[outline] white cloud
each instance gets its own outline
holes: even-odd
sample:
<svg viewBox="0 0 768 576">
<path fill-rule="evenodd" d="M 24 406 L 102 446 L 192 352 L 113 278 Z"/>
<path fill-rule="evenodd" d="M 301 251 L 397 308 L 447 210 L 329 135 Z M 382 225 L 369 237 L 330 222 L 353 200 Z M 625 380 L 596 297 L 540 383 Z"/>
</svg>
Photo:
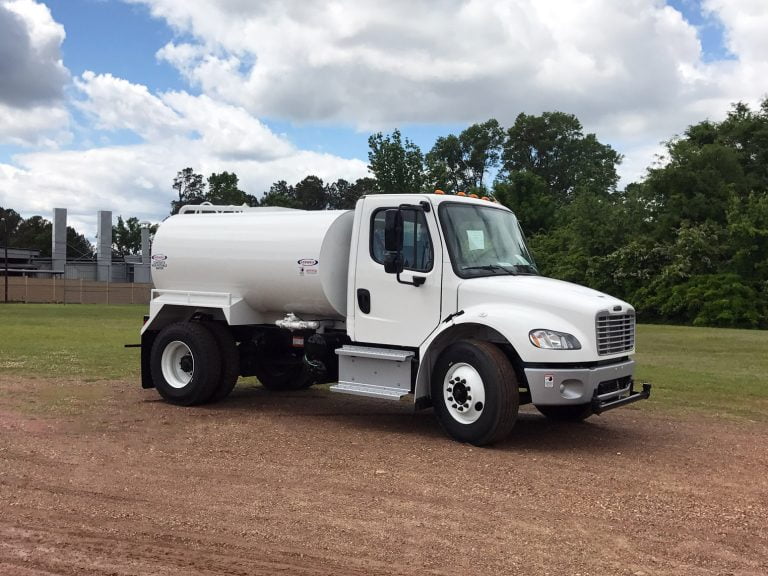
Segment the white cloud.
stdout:
<svg viewBox="0 0 768 576">
<path fill-rule="evenodd" d="M 69 122 L 69 114 L 63 106 L 39 106 L 22 110 L 5 105 L 0 102 L 0 144 L 16 146 L 36 146 L 46 148 L 55 148 L 69 141 L 72 137 L 68 130 Z"/>
<path fill-rule="evenodd" d="M 269 160 L 240 159 L 225 161 L 211 153 L 203 142 L 178 137 L 156 144 L 105 147 L 82 151 L 57 151 L 25 154 L 16 157 L 16 166 L 0 163 L 0 188 L 4 193 L 0 199 L 0 205 L 11 207 L 25 214 L 40 214 L 50 217 L 53 207 L 67 207 L 74 222 L 89 223 L 94 229 L 82 231 L 91 235 L 95 233 L 95 214 L 97 210 L 112 210 L 115 217 L 119 214 L 157 221 L 166 216 L 175 193 L 171 187 L 173 178 L 183 167 L 190 166 L 207 177 L 213 172 L 234 171 L 240 177 L 240 187 L 259 197 L 275 180 L 284 179 L 293 183 L 312 173 L 328 181 L 343 177 L 353 180 L 367 174 L 367 168 L 362 161 L 344 159 L 331 155 L 300 151 Z"/>
<path fill-rule="evenodd" d="M 764 0 L 704 0 L 703 5 L 704 9 L 722 22 L 726 30 L 726 40 L 729 50 L 742 61 L 764 63 L 768 54 L 768 7 Z"/>
<path fill-rule="evenodd" d="M 476 0 L 442 2 L 439 7 L 429 2 L 364 2 L 349 0 L 325 3 L 285 2 L 210 2 L 179 0 L 134 0 L 149 5 L 153 13 L 196 40 L 182 44 L 170 44 L 157 53 L 210 95 L 245 107 L 257 116 L 280 117 L 298 121 L 335 121 L 364 126 L 391 126 L 411 122 L 465 122 L 494 117 L 509 124 L 519 112 L 566 108 L 588 122 L 630 108 L 675 107 L 690 88 L 691 76 L 684 71 L 699 67 L 700 47 L 695 30 L 678 12 L 655 0 L 634 0 L 618 3 L 608 0 L 579 3 L 535 0 L 495 3 Z"/>
<path fill-rule="evenodd" d="M 76 105 L 82 110 L 94 117 L 96 128 L 109 131 L 128 130 L 146 139 L 165 138 L 183 134 L 186 130 L 183 120 L 175 111 L 149 92 L 145 86 L 131 83 L 126 80 L 107 74 L 97 75 L 87 70 L 80 78 L 75 80 L 75 86 L 86 96 L 85 100 L 77 101 Z"/>
<path fill-rule="evenodd" d="M 69 74 L 61 59 L 61 45 L 65 36 L 63 27 L 54 21 L 48 8 L 31 0 L 0 0 L 0 144 L 20 146 L 37 146 L 52 147 L 69 140 L 68 125 L 69 118 L 63 103 L 63 90 L 69 79 Z"/>
<path fill-rule="evenodd" d="M 722 22 L 734 61 L 704 62 L 698 30 L 662 0 L 596 0 L 576 3 L 562 0 L 518 0 L 492 3 L 478 0 L 367 2 L 357 0 L 311 3 L 296 0 L 267 2 L 183 0 L 126 0 L 147 5 L 155 17 L 162 18 L 186 38 L 185 42 L 169 44 L 157 53 L 212 98 L 242 106 L 256 116 L 281 118 L 296 122 L 337 122 L 363 129 L 389 129 L 411 123 L 468 123 L 494 117 L 509 126 L 519 112 L 534 113 L 555 109 L 573 113 L 603 141 L 630 141 L 628 152 L 650 149 L 696 121 L 723 117 L 732 101 L 743 100 L 755 105 L 768 91 L 768 34 L 768 8 L 763 0 L 704 0 L 704 11 Z"/>
<path fill-rule="evenodd" d="M 365 162 L 299 150 L 286 138 L 271 131 L 260 119 L 389 130 L 400 125 L 407 137 L 409 124 L 463 124 L 494 117 L 508 127 L 518 114 L 558 110 L 576 114 L 590 131 L 625 155 L 623 184 L 641 176 L 664 141 L 698 120 L 722 118 L 731 103 L 740 99 L 753 105 L 768 93 L 768 8 L 763 0 L 701 0 L 705 15 L 722 24 L 732 59 L 705 62 L 696 28 L 661 0 L 594 0 L 576 3 L 564 0 L 447 0 L 437 3 L 420 0 L 307 2 L 303 0 L 124 0 L 145 5 L 178 33 L 176 41 L 158 49 L 157 57 L 175 66 L 200 94 L 178 91 L 161 93 L 112 75 L 87 72 L 76 79 L 73 102 L 94 126 L 81 127 L 93 141 L 117 141 L 125 130 L 141 138 L 138 144 L 69 151 L 37 151 L 14 156 L 13 164 L 0 164 L 0 204 L 48 215 L 54 205 L 66 206 L 85 223 L 98 208 L 154 220 L 166 214 L 173 193 L 169 185 L 177 171 L 189 165 L 205 175 L 225 170 L 237 172 L 245 189 L 258 195 L 278 178 L 294 182 L 313 172 L 327 180 L 365 176 Z M 69 77 L 60 55 L 64 32 L 44 5 L 32 0 L 0 0 L 0 79 L 25 78 L 0 85 L 0 143 L 54 147 L 67 142 L 69 117 L 60 94 Z"/>
</svg>

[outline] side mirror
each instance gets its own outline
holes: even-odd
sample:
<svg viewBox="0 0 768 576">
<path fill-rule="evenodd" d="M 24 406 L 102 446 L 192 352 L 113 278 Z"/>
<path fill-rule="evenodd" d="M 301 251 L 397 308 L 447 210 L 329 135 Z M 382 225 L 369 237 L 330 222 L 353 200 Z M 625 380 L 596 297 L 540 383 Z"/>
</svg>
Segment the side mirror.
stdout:
<svg viewBox="0 0 768 576">
<path fill-rule="evenodd" d="M 403 248 L 403 219 L 402 212 L 398 209 L 389 209 L 385 211 L 384 244 L 385 249 L 384 256 L 384 268 L 386 273 L 397 274 L 403 271 L 402 246 Z"/>
</svg>

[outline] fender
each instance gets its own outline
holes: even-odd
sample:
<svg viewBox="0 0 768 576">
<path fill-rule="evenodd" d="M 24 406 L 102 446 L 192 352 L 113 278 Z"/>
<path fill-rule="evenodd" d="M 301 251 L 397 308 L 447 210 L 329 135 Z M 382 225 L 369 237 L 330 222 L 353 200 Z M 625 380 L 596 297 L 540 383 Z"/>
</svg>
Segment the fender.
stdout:
<svg viewBox="0 0 768 576">
<path fill-rule="evenodd" d="M 461 339 L 474 338 L 511 346 L 524 363 L 561 363 L 586 362 L 594 359 L 596 354 L 593 343 L 594 334 L 587 334 L 576 326 L 560 317 L 541 309 L 509 304 L 493 303 L 468 307 L 441 324 L 419 348 L 421 360 L 417 374 L 414 395 L 415 401 L 430 396 L 430 385 L 432 369 L 440 354 L 449 344 Z M 536 348 L 531 343 L 528 335 L 531 328 L 544 328 L 569 333 L 576 337 L 583 347 L 579 350 L 544 350 Z"/>
<path fill-rule="evenodd" d="M 255 311 L 241 298 L 228 293 L 167 290 L 153 289 L 151 294 L 149 318 L 142 328 L 142 334 L 149 330 L 160 330 L 166 325 L 176 321 L 186 320 L 200 312 L 206 313 L 218 320 L 224 320 L 229 326 L 238 325 L 263 324 L 283 317 L 279 315 L 267 317 Z"/>
</svg>

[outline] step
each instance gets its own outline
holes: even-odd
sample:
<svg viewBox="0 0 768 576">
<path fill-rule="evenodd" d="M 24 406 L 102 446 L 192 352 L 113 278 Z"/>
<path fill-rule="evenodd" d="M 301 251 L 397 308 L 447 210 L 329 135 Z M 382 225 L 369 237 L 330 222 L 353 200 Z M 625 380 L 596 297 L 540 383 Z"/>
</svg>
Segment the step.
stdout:
<svg viewBox="0 0 768 576">
<path fill-rule="evenodd" d="M 401 362 L 408 360 L 414 356 L 414 352 L 405 350 L 346 345 L 335 351 L 338 356 L 347 356 L 363 358 L 369 358 Z"/>
<path fill-rule="evenodd" d="M 331 391 L 339 393 L 394 400 L 398 400 L 409 393 L 409 390 L 398 388 L 393 388 L 374 385 L 360 384 L 340 383 L 330 387 Z"/>
<path fill-rule="evenodd" d="M 415 355 L 413 351 L 404 350 L 347 345 L 335 351 L 339 358 L 339 383 L 329 388 L 334 392 L 397 400 L 410 393 L 411 389 L 412 367 L 412 359 Z"/>
</svg>

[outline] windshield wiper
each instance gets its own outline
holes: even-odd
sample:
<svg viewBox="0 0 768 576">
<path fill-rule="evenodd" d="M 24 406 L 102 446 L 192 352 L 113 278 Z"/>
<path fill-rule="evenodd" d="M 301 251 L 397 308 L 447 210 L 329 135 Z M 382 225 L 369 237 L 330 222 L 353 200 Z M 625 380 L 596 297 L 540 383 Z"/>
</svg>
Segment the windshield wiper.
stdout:
<svg viewBox="0 0 768 576">
<path fill-rule="evenodd" d="M 539 273 L 536 267 L 530 264 L 514 264 L 514 267 L 518 272 L 523 271 L 524 274 L 531 274 L 538 275 Z"/>
<path fill-rule="evenodd" d="M 497 265 L 491 264 L 486 265 L 470 266 L 461 268 L 462 271 L 469 270 L 486 270 L 490 271 L 495 272 L 500 270 L 507 274 L 512 275 L 517 275 L 517 272 L 511 269 Z"/>
</svg>

